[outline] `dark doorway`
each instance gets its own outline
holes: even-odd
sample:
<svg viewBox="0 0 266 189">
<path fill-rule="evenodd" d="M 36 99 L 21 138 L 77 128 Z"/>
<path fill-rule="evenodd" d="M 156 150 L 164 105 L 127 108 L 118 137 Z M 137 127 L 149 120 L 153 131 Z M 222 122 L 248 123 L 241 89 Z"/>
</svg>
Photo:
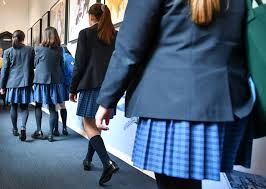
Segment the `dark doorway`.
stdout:
<svg viewBox="0 0 266 189">
<path fill-rule="evenodd" d="M 6 31 L 6 32 L 1 33 L 0 36 L 0 48 L 4 48 L 2 49 L 4 50 L 11 47 L 12 45 L 12 33 Z"/>
</svg>

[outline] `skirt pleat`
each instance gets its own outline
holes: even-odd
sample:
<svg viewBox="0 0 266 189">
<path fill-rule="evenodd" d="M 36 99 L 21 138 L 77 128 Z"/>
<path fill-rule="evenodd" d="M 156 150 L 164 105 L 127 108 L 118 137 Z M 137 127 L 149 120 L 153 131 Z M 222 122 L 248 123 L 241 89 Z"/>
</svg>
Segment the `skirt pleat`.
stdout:
<svg viewBox="0 0 266 189">
<path fill-rule="evenodd" d="M 101 88 L 93 88 L 95 89 L 85 90 L 81 90 L 79 94 L 77 111 L 76 115 L 87 118 L 94 119 L 96 114 L 99 107 L 99 104 L 97 104 L 97 99 L 99 95 L 100 89 Z M 110 118 L 111 119 L 112 119 L 116 112 L 115 109 L 113 113 Z"/>
<path fill-rule="evenodd" d="M 69 95 L 67 87 L 63 84 L 34 84 L 34 101 L 39 103 L 46 104 L 59 104 L 69 100 Z"/>
<path fill-rule="evenodd" d="M 183 121 L 163 120 L 150 119 L 140 118 L 137 130 L 132 159 L 135 166 L 139 168 L 174 177 L 189 179 L 204 180 L 202 179 L 216 180 L 220 180 L 220 171 L 231 171 L 235 162 L 237 151 L 245 130 L 245 121 L 234 123 L 203 123 Z"/>
<path fill-rule="evenodd" d="M 6 101 L 10 103 L 11 103 L 28 104 L 32 102 L 33 102 L 33 92 L 32 87 L 23 87 L 19 88 L 7 88 L 6 95 Z"/>
<path fill-rule="evenodd" d="M 85 90 L 81 90 L 79 95 L 78 102 L 77 113 L 75 113 L 79 116 L 89 118 L 95 118 L 96 113 L 99 107 L 99 106 L 96 101 L 99 95 L 100 88 L 95 88 L 97 89 Z"/>
</svg>

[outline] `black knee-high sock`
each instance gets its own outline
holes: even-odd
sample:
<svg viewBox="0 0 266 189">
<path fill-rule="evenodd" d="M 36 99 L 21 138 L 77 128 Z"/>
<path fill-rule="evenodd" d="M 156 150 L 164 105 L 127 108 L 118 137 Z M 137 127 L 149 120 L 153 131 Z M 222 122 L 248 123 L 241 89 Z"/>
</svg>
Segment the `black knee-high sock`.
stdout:
<svg viewBox="0 0 266 189">
<path fill-rule="evenodd" d="M 67 110 L 65 109 L 61 109 L 60 112 L 61 117 L 63 126 L 63 128 L 64 128 L 68 127 L 66 126 L 67 116 Z"/>
<path fill-rule="evenodd" d="M 22 119 L 22 123 L 21 127 L 24 128 L 26 128 L 26 125 L 28 118 L 29 115 L 28 104 L 21 104 L 20 106 Z"/>
<path fill-rule="evenodd" d="M 93 156 L 95 152 L 95 150 L 92 145 L 90 141 L 88 143 L 88 150 L 86 156 L 86 160 L 90 162 L 92 161 Z"/>
<path fill-rule="evenodd" d="M 202 182 L 197 180 L 188 179 L 184 179 L 173 177 L 167 176 L 163 174 L 158 174 L 156 173 L 155 175 L 158 188 L 159 189 L 202 189 Z"/>
<path fill-rule="evenodd" d="M 58 112 L 56 112 L 56 121 L 54 122 L 55 126 L 54 124 L 54 130 L 57 131 L 58 131 L 58 118 L 59 120 Z"/>
<path fill-rule="evenodd" d="M 49 121 L 50 129 L 49 134 L 52 134 L 54 128 L 56 123 L 57 120 L 58 122 L 58 114 L 55 108 L 55 105 L 49 105 L 49 109 L 50 115 Z"/>
<path fill-rule="evenodd" d="M 14 103 L 12 103 L 11 106 L 10 112 L 12 124 L 13 125 L 13 129 L 17 129 L 17 122 L 18 114 L 17 116 L 18 112 L 17 114 L 18 106 L 18 104 Z"/>
<path fill-rule="evenodd" d="M 105 147 L 104 142 L 101 136 L 99 135 L 97 135 L 93 137 L 90 140 L 90 142 L 93 148 L 94 148 L 98 155 L 102 163 L 104 168 L 108 167 L 109 165 L 110 159 Z"/>
<path fill-rule="evenodd" d="M 41 129 L 42 113 L 42 109 L 41 111 L 42 105 L 43 104 L 37 103 L 36 102 L 35 110 L 35 114 L 37 129 L 37 131 L 40 131 Z"/>
</svg>

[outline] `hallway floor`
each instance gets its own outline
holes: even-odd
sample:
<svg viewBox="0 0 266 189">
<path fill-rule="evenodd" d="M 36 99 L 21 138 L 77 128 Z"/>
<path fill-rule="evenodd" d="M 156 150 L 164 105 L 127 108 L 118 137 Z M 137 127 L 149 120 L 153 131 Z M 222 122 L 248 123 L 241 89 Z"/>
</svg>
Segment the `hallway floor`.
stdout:
<svg viewBox="0 0 266 189">
<path fill-rule="evenodd" d="M 69 129 L 70 135 L 66 137 L 65 136 L 55 137 L 56 142 L 51 143 L 46 140 L 34 140 L 30 137 L 36 127 L 34 116 L 34 112 L 31 108 L 27 128 L 27 138 L 26 142 L 21 142 L 18 137 L 13 137 L 11 130 L 12 127 L 8 111 L 0 109 L 0 189 L 94 189 L 103 188 L 98 185 L 98 180 L 101 174 L 102 166 L 97 154 L 94 158 L 94 166 L 92 171 L 88 172 L 83 171 L 82 161 L 85 155 L 88 141 L 84 138 Z M 155 189 L 156 187 L 155 181 L 141 172 L 128 165 L 117 158 L 111 155 L 111 158 L 117 162 L 120 167 L 120 171 L 112 177 L 112 180 L 104 187 L 110 189 Z M 44 112 L 43 117 L 43 130 L 46 134 L 49 128 L 48 121 L 48 117 Z M 60 126 L 60 133 L 61 131 L 61 124 Z"/>
</svg>

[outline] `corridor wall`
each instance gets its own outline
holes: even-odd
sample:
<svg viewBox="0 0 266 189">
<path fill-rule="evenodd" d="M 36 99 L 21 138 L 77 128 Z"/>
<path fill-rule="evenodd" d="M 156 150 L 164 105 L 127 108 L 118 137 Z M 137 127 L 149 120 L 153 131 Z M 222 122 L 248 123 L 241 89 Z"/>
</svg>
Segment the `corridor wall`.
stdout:
<svg viewBox="0 0 266 189">
<path fill-rule="evenodd" d="M 28 0 L 7 0 L 5 6 L 2 2 L 1 0 L 0 5 L 0 33 L 7 31 L 11 33 L 18 29 L 22 30 L 25 32 L 27 31 L 28 27 L 29 10 L 28 9 Z"/>
</svg>

